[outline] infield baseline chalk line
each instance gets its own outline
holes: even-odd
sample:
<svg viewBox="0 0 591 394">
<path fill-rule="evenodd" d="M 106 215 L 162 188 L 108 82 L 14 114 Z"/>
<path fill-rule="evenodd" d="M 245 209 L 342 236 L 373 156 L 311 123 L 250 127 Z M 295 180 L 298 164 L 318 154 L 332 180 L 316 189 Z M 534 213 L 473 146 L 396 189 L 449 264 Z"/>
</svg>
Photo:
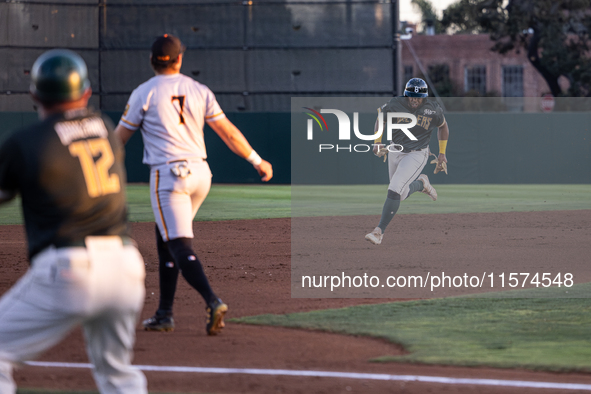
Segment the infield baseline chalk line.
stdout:
<svg viewBox="0 0 591 394">
<path fill-rule="evenodd" d="M 343 378 L 349 379 L 417 382 L 447 384 L 458 384 L 492 386 L 538 388 L 578 390 L 586 390 L 591 391 L 591 384 L 582 384 L 528 381 L 489 379 L 456 378 L 414 375 L 399 375 L 321 371 L 301 370 L 263 369 L 241 368 L 216 368 L 194 367 L 166 366 L 134 365 L 142 371 L 173 372 L 196 373 L 228 374 L 270 375 L 279 376 L 314 377 Z M 85 363 L 39 362 L 32 361 L 25 364 L 32 366 L 41 367 L 82 368 L 91 369 L 93 364 Z"/>
</svg>

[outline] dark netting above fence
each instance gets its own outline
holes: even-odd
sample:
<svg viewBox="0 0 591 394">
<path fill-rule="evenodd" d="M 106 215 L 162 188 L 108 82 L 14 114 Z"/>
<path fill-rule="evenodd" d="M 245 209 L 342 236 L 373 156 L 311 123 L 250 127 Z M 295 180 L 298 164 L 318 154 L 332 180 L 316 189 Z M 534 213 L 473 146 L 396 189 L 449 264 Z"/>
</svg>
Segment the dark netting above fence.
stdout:
<svg viewBox="0 0 591 394">
<path fill-rule="evenodd" d="M 398 4 L 381 1 L 204 1 L 194 0 L 172 3 L 160 1 L 81 1 L 0 3 L 0 33 L 0 110 L 30 110 L 30 103 L 26 98 L 29 81 L 28 71 L 36 57 L 48 48 L 65 47 L 78 51 L 88 63 L 93 90 L 103 110 L 121 110 L 128 96 L 135 87 L 153 75 L 149 62 L 149 49 L 154 38 L 165 33 L 177 34 L 187 47 L 182 72 L 209 86 L 216 94 L 227 111 L 290 111 L 289 100 L 293 95 L 334 94 L 363 95 L 392 95 L 396 90 L 397 77 L 394 72 L 397 56 L 394 22 Z"/>
</svg>

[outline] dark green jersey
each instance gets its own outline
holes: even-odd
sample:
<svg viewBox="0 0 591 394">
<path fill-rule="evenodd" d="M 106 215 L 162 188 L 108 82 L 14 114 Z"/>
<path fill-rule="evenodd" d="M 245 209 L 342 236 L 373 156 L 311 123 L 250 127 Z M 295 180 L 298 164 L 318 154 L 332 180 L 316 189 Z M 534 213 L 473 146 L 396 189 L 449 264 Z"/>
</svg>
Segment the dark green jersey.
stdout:
<svg viewBox="0 0 591 394">
<path fill-rule="evenodd" d="M 5 194 L 20 193 L 22 200 L 22 207 L 28 241 L 29 256 L 31 257 L 49 245 L 63 246 L 81 244 L 85 237 L 91 235 L 127 235 L 125 191 L 124 149 L 114 134 L 110 121 L 99 114 L 83 109 L 54 115 L 41 122 L 13 133 L 0 148 L 0 192 Z"/>
<path fill-rule="evenodd" d="M 392 98 L 388 103 L 383 105 L 379 110 L 384 113 L 384 122 L 387 122 L 387 112 L 409 113 L 415 115 L 417 119 L 417 124 L 408 130 L 417 138 L 417 141 L 411 140 L 401 129 L 394 129 L 391 142 L 403 146 L 403 152 L 408 152 L 414 150 L 419 150 L 428 147 L 432 132 L 445 123 L 442 107 L 435 101 L 428 98 L 424 100 L 423 104 L 416 109 L 412 109 L 408 104 L 407 98 L 402 96 Z M 393 122 L 404 123 L 410 123 L 412 119 L 406 118 L 397 118 Z M 384 126 L 384 136 L 387 130 Z"/>
</svg>

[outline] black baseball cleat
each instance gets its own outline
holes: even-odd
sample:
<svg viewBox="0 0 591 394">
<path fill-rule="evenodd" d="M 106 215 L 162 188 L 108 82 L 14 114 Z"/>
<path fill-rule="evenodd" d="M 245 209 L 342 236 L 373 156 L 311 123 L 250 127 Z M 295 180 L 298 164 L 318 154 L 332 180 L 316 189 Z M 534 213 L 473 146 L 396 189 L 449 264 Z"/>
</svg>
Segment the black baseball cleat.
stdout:
<svg viewBox="0 0 591 394">
<path fill-rule="evenodd" d="M 228 310 L 228 306 L 224 303 L 218 298 L 214 302 L 207 306 L 206 311 L 206 331 L 208 335 L 215 335 L 219 333 L 221 329 L 225 327 L 224 318 L 225 315 Z"/>
<path fill-rule="evenodd" d="M 150 318 L 143 321 L 142 323 L 146 331 L 159 331 L 168 332 L 173 331 L 175 326 L 173 316 L 160 315 L 156 314 Z"/>
</svg>

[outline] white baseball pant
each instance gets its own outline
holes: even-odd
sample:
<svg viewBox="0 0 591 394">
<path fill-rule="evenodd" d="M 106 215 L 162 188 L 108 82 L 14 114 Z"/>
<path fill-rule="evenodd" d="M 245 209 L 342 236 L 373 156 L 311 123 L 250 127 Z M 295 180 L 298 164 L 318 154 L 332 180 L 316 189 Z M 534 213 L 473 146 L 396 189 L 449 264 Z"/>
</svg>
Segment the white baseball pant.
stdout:
<svg viewBox="0 0 591 394">
<path fill-rule="evenodd" d="M 158 227 L 164 242 L 179 238 L 193 238 L 193 220 L 199 208 L 209 193 L 212 175 L 206 160 L 184 160 L 151 167 L 150 184 L 150 191 L 152 207 Z"/>
<path fill-rule="evenodd" d="M 390 151 L 388 154 L 389 176 L 390 180 L 388 189 L 399 194 L 401 197 L 401 201 L 405 200 L 408 196 L 410 183 L 417 179 L 427 162 L 429 155 L 429 148 L 427 147 L 419 151 L 414 151 L 406 153 L 402 152 Z"/>
<path fill-rule="evenodd" d="M 86 247 L 47 248 L 33 258 L 31 268 L 0 300 L 0 394 L 14 394 L 17 390 L 11 374 L 13 366 L 34 358 L 63 339 L 76 325 L 82 325 L 86 341 L 88 357 L 94 366 L 93 375 L 101 394 L 147 394 L 147 383 L 143 373 L 131 365 L 135 335 L 135 326 L 143 305 L 145 291 L 144 284 L 145 273 L 143 259 L 134 245 L 122 245 L 121 237 L 101 237 L 86 237 Z"/>
</svg>

